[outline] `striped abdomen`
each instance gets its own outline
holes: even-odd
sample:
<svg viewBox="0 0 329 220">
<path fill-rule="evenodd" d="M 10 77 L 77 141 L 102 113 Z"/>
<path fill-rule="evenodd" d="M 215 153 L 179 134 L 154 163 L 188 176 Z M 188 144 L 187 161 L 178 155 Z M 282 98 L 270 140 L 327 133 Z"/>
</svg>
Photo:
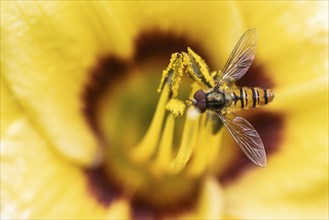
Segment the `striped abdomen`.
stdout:
<svg viewBox="0 0 329 220">
<path fill-rule="evenodd" d="M 262 105 L 264 105 L 272 101 L 274 97 L 274 95 L 271 90 L 267 89 L 264 89 L 256 87 L 252 88 L 246 87 L 240 87 L 240 88 L 233 90 L 230 94 L 232 98 L 232 102 L 230 106 L 230 108 L 241 108 L 246 109 L 254 107 L 258 107 Z"/>
</svg>

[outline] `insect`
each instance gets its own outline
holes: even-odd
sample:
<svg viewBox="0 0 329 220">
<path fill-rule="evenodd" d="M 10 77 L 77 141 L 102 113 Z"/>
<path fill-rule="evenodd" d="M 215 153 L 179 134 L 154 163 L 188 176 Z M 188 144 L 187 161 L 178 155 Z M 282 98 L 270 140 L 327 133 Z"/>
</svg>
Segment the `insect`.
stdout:
<svg viewBox="0 0 329 220">
<path fill-rule="evenodd" d="M 259 166 L 264 167 L 266 164 L 266 155 L 263 143 L 260 137 L 255 129 L 248 121 L 234 113 L 239 110 L 258 107 L 273 101 L 274 95 L 271 90 L 256 87 L 252 88 L 248 87 L 237 87 L 234 83 L 242 77 L 247 71 L 251 65 L 255 57 L 257 40 L 256 29 L 249 29 L 238 41 L 222 71 L 216 78 L 215 76 L 216 83 L 215 87 L 207 91 L 199 90 L 195 92 L 190 102 L 198 111 L 202 113 L 208 110 L 215 112 L 233 137 L 234 139 L 245 154 L 252 162 Z"/>
</svg>

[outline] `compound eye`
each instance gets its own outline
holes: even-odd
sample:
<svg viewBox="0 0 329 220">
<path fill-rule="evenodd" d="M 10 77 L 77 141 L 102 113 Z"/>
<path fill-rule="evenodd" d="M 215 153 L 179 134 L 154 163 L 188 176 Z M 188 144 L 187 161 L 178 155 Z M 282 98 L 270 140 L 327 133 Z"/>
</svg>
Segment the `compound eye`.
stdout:
<svg viewBox="0 0 329 220">
<path fill-rule="evenodd" d="M 203 90 L 200 90 L 196 91 L 193 97 L 196 101 L 195 105 L 194 105 L 197 110 L 201 113 L 205 112 L 207 107 L 206 104 L 206 96 L 204 91 Z"/>
</svg>

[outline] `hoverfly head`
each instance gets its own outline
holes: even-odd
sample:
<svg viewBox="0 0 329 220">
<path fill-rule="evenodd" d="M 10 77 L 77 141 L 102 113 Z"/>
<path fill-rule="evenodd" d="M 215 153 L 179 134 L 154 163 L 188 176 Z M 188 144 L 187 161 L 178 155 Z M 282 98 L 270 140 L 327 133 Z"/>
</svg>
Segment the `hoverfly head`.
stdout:
<svg viewBox="0 0 329 220">
<path fill-rule="evenodd" d="M 187 104 L 188 106 L 193 105 L 198 112 L 203 113 L 205 112 L 207 107 L 206 102 L 206 94 L 203 90 L 199 90 L 195 92 L 192 99 L 187 101 Z"/>
</svg>

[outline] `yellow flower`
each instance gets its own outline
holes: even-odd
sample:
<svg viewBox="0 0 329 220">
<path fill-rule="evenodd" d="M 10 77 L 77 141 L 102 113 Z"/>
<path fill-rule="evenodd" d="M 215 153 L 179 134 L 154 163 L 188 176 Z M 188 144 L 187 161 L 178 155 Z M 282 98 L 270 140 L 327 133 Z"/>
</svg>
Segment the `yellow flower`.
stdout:
<svg viewBox="0 0 329 220">
<path fill-rule="evenodd" d="M 111 219 L 148 218 L 217 219 L 221 218 L 248 219 L 280 218 L 285 219 L 328 219 L 328 2 L 322 2 L 147 2 L 69 2 L 25 2 L 1 1 L 1 218 L 8 219 L 26 218 L 33 219 Z M 212 126 L 204 126 L 205 118 L 187 113 L 182 116 L 184 109 L 178 100 L 188 96 L 192 81 L 179 75 L 173 86 L 180 88 L 169 103 L 170 87 L 164 86 L 160 95 L 156 91 L 163 71 L 168 65 L 172 53 L 186 51 L 189 46 L 207 62 L 211 70 L 221 70 L 240 35 L 253 26 L 259 34 L 256 58 L 249 72 L 239 81 L 239 85 L 271 87 L 276 97 L 273 103 L 261 109 L 240 113 L 255 126 L 264 142 L 268 159 L 266 168 L 258 168 L 247 161 L 225 129 L 214 132 L 218 118 L 208 121 Z M 176 117 L 166 110 L 177 110 Z"/>
</svg>

